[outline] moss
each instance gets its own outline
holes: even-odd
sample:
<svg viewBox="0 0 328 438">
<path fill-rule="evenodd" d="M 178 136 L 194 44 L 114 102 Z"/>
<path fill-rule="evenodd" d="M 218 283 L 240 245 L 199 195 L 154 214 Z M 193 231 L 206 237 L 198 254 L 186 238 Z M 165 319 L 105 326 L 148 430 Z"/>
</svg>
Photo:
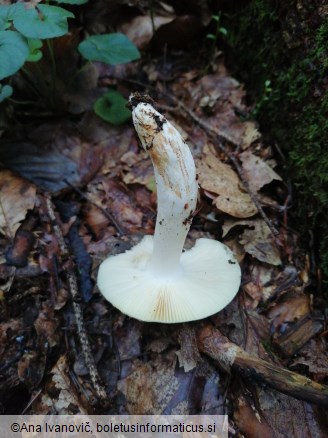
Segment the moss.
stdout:
<svg viewBox="0 0 328 438">
<path fill-rule="evenodd" d="M 230 67 L 248 85 L 255 107 L 255 112 L 263 131 L 269 133 L 271 139 L 278 142 L 288 158 L 288 175 L 291 175 L 297 194 L 297 218 L 304 231 L 310 227 L 314 232 L 320 249 L 322 267 L 328 279 L 328 236 L 326 236 L 326 218 L 328 214 L 328 91 L 328 10 L 325 0 L 309 2 L 305 0 L 274 2 L 267 0 L 250 0 L 246 2 L 234 3 L 233 10 L 226 9 L 224 26 L 228 29 L 230 52 L 234 55 L 229 59 Z M 270 89 L 266 84 L 270 80 Z"/>
</svg>

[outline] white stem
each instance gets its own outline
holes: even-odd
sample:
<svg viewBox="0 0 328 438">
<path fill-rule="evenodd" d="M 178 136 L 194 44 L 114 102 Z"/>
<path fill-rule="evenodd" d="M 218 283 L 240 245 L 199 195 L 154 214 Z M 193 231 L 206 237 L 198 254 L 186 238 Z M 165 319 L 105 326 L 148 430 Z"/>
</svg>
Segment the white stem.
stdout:
<svg viewBox="0 0 328 438">
<path fill-rule="evenodd" d="M 196 171 L 194 162 L 191 152 L 179 133 L 169 122 L 148 103 L 140 103 L 136 105 L 133 111 L 133 119 L 136 130 L 143 146 L 149 152 L 154 168 L 157 191 L 158 210 L 154 238 L 154 247 L 150 265 L 151 269 L 158 275 L 162 275 L 178 273 L 180 268 L 179 262 L 185 240 L 191 224 L 192 215 L 196 208 L 198 187 L 196 179 Z"/>
</svg>

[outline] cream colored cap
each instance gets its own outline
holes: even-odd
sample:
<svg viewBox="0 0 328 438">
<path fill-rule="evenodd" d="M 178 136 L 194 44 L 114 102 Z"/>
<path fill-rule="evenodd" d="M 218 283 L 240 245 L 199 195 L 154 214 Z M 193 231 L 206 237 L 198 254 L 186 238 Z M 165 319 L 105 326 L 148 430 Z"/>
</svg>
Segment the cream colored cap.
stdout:
<svg viewBox="0 0 328 438">
<path fill-rule="evenodd" d="M 233 254 L 228 247 L 218 241 L 202 238 L 198 240 L 193 248 L 181 254 L 180 263 L 180 268 L 175 275 L 170 278 L 155 276 L 149 268 L 149 261 L 153 251 L 153 236 L 145 236 L 140 243 L 125 253 L 109 257 L 101 264 L 98 274 L 98 286 L 104 297 L 123 313 L 139 320 L 150 322 L 173 323 L 184 322 L 202 319 L 214 314 L 224 308 L 235 296 L 239 288 L 241 276 L 240 267 Z"/>
</svg>

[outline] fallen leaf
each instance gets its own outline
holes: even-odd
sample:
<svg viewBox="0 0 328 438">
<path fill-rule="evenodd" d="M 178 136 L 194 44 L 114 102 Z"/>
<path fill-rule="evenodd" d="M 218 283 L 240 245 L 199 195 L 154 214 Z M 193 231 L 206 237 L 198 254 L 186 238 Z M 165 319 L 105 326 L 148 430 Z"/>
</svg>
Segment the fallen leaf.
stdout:
<svg viewBox="0 0 328 438">
<path fill-rule="evenodd" d="M 134 200 L 126 189 L 115 181 L 107 179 L 102 182 L 102 186 L 105 193 L 105 198 L 112 214 L 123 226 L 126 230 L 134 230 L 142 228 L 142 223 L 143 215 L 139 208 L 135 204 Z"/>
<path fill-rule="evenodd" d="M 279 251 L 275 244 L 270 229 L 262 219 L 244 220 L 237 221 L 227 219 L 222 226 L 223 232 L 223 237 L 227 235 L 232 228 L 240 226 L 251 228 L 249 229 L 245 229 L 241 235 L 240 234 L 239 242 L 249 254 L 261 261 L 274 265 L 280 265 L 281 263 Z"/>
<path fill-rule="evenodd" d="M 44 410 L 50 410 L 58 415 L 66 415 L 73 414 L 78 411 L 77 404 L 78 406 L 78 399 L 74 397 L 74 392 L 69 376 L 69 368 L 66 357 L 63 355 L 58 360 L 49 373 L 52 375 L 51 382 L 49 382 L 49 393 L 43 393 L 40 403 Z M 81 405 L 82 410 L 79 411 L 84 413 L 84 411 Z M 40 408 L 36 412 L 42 412 Z"/>
<path fill-rule="evenodd" d="M 173 20 L 166 24 L 163 24 L 160 28 L 156 30 L 151 41 L 152 47 L 155 51 L 162 52 L 165 47 L 176 50 L 186 50 L 194 43 L 199 42 L 203 28 L 201 21 L 198 17 L 191 15 L 180 15 Z"/>
<path fill-rule="evenodd" d="M 254 193 L 261 189 L 264 185 L 268 184 L 274 180 L 278 180 L 281 181 L 282 179 L 268 164 L 259 157 L 250 152 L 251 151 L 246 151 L 240 154 L 240 159 L 241 159 L 245 177 L 247 180 L 250 188 Z"/>
<path fill-rule="evenodd" d="M 149 156 L 147 152 L 143 151 L 136 153 L 133 151 L 129 151 L 123 155 L 120 161 L 125 164 L 123 167 L 123 174 L 122 179 L 125 184 L 134 184 L 136 183 L 144 185 L 151 191 L 154 191 L 156 188 L 153 166 L 152 165 Z"/>
<path fill-rule="evenodd" d="M 26 350 L 20 359 L 17 364 L 17 375 L 21 382 L 23 382 L 30 390 L 34 390 L 39 386 L 40 382 L 44 376 L 46 359 L 44 352 L 46 352 L 46 348 L 43 352 L 31 351 L 27 348 Z"/>
<path fill-rule="evenodd" d="M 256 126 L 256 123 L 253 121 L 246 121 L 244 122 L 243 123 L 244 131 L 242 135 L 241 148 L 244 149 L 248 148 L 249 146 L 261 138 L 261 135 Z"/>
<path fill-rule="evenodd" d="M 2 322 L 0 324 L 0 355 L 4 364 L 4 353 L 7 348 L 8 351 L 8 347 L 13 336 L 18 336 L 23 330 L 23 321 L 20 319 L 16 318 L 12 318 Z"/>
<path fill-rule="evenodd" d="M 127 400 L 127 410 L 130 415 L 153 415 L 162 413 L 171 399 L 173 395 L 179 388 L 179 382 L 174 372 L 177 359 L 175 351 L 172 351 L 164 356 L 158 355 L 154 361 L 145 363 L 136 363 L 132 372 L 125 379 L 118 381 L 118 390 L 123 393 Z"/>
<path fill-rule="evenodd" d="M 281 438 L 286 437 L 286 430 L 288 438 L 293 438 L 326 437 L 326 427 L 320 421 L 316 406 L 302 401 L 270 389 L 266 388 L 257 388 L 257 402 L 266 423 L 269 424 L 274 432 L 273 435 L 274 438 Z M 264 433 L 257 436 L 266 437 L 270 437 Z M 252 434 L 248 436 L 256 436 Z"/>
<path fill-rule="evenodd" d="M 18 267 L 23 267 L 27 265 L 28 261 L 28 257 L 33 247 L 35 240 L 35 236 L 31 231 L 22 229 L 21 228 L 17 230 L 14 238 L 13 245 L 7 250 L 5 254 L 6 262 L 11 265 Z"/>
<path fill-rule="evenodd" d="M 267 422 L 264 417 L 259 414 L 255 407 L 246 397 L 241 394 L 239 394 L 234 403 L 233 416 L 235 422 L 243 436 L 258 437 L 275 438 L 275 432 Z"/>
<path fill-rule="evenodd" d="M 42 303 L 41 309 L 37 318 L 34 322 L 34 327 L 39 337 L 45 340 L 44 341 L 48 342 L 50 347 L 54 347 L 58 342 L 59 338 L 58 325 L 57 317 L 56 319 L 53 306 L 49 301 L 45 301 L 47 302 Z"/>
<path fill-rule="evenodd" d="M 134 319 L 128 319 L 124 325 L 116 327 L 114 332 L 115 336 L 115 342 L 118 353 L 121 361 L 131 360 L 132 359 L 138 357 L 142 354 L 141 344 L 142 334 L 142 323 Z"/>
<path fill-rule="evenodd" d="M 256 214 L 257 210 L 249 195 L 240 188 L 240 181 L 238 175 L 226 164 L 221 162 L 213 150 L 209 145 L 205 145 L 202 156 L 196 163 L 200 186 L 207 192 L 213 193 L 213 202 L 219 210 L 238 218 L 245 218 L 250 217 Z"/>
<path fill-rule="evenodd" d="M 244 289 L 248 296 L 252 298 L 251 308 L 256 308 L 260 301 L 264 302 L 268 300 L 272 295 L 276 288 L 276 280 L 277 268 L 273 268 L 266 264 L 261 264 L 255 263 L 253 267 L 252 265 L 249 269 L 250 280 L 245 284 Z"/>
<path fill-rule="evenodd" d="M 8 237 L 13 238 L 20 225 L 20 222 L 26 217 L 27 211 L 34 208 L 36 197 L 36 189 L 35 185 L 16 175 L 8 170 L 4 169 L 0 171 L 0 232 Z"/>
<path fill-rule="evenodd" d="M 12 170 L 16 171 L 29 180 L 33 182 L 38 186 L 47 191 L 56 192 L 68 186 L 65 180 L 69 181 L 71 184 L 76 185 L 80 182 L 80 178 L 78 174 L 77 164 L 73 160 L 54 150 L 47 150 L 29 143 L 22 143 L 14 142 L 6 144 L 2 144 L 0 150 L 0 161 Z"/>
<path fill-rule="evenodd" d="M 140 49 L 144 49 L 148 45 L 150 41 L 153 36 L 153 25 L 154 23 L 155 30 L 159 28 L 159 27 L 172 21 L 176 17 L 153 16 L 153 23 L 151 17 L 148 14 L 143 16 L 138 16 L 134 18 L 129 22 L 123 25 L 121 29 L 130 40 Z"/>
<path fill-rule="evenodd" d="M 236 236 L 235 238 L 229 239 L 225 239 L 224 242 L 225 245 L 228 246 L 233 253 L 239 264 L 241 264 L 244 259 L 246 254 L 244 249 L 242 245 L 241 246 Z"/>
<path fill-rule="evenodd" d="M 276 329 L 286 323 L 291 323 L 296 321 L 302 317 L 310 313 L 310 304 L 309 297 L 305 295 L 301 295 L 292 297 L 276 305 L 268 311 L 267 315 L 271 322 L 272 326 Z"/>
<path fill-rule="evenodd" d="M 260 219 L 256 219 L 249 224 L 254 228 L 252 229 L 245 229 L 241 235 L 239 241 L 245 247 L 245 251 L 257 259 L 263 262 L 276 266 L 281 264 L 281 262 L 279 250 L 275 244 L 270 230 L 266 223 Z"/>
<path fill-rule="evenodd" d="M 181 349 L 178 351 L 176 353 L 178 357 L 180 367 L 183 367 L 184 371 L 188 372 L 195 368 L 200 361 L 201 363 L 201 357 L 199 351 L 197 347 L 197 343 L 195 333 L 192 327 L 183 326 L 178 332 L 178 337 Z"/>
<path fill-rule="evenodd" d="M 328 370 L 327 366 L 328 360 L 328 355 L 325 343 L 324 338 L 319 338 L 315 339 L 311 339 L 298 353 L 298 357 L 293 361 L 292 366 L 304 365 L 308 368 L 310 373 L 315 376 L 315 380 L 318 382 L 324 381 L 328 374 Z"/>
</svg>

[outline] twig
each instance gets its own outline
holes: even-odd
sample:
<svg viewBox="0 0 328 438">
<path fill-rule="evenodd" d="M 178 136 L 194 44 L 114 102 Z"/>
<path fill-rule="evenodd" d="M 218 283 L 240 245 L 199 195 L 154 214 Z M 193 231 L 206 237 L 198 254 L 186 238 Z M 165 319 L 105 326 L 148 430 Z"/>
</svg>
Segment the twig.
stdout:
<svg viewBox="0 0 328 438">
<path fill-rule="evenodd" d="M 29 408 L 40 395 L 42 393 L 42 389 L 41 389 L 32 394 L 32 395 L 29 401 L 21 413 L 21 415 L 24 415 L 27 411 Z"/>
<path fill-rule="evenodd" d="M 76 187 L 72 184 L 66 179 L 64 179 L 64 182 L 77 192 L 80 196 L 88 202 L 93 205 L 101 211 L 112 223 L 116 229 L 119 233 L 119 234 L 123 235 L 127 234 L 125 232 L 116 220 L 111 213 L 107 212 L 103 207 L 91 200 L 90 200 L 88 196 L 83 193 L 80 189 Z"/>
<path fill-rule="evenodd" d="M 210 325 L 206 325 L 201 328 L 197 338 L 199 350 L 215 360 L 228 372 L 232 369 L 247 377 L 249 377 L 278 391 L 304 401 L 317 404 L 323 406 L 328 406 L 328 386 L 320 384 L 304 376 L 258 358 L 251 355 L 224 336 L 217 329 Z"/>
<path fill-rule="evenodd" d="M 63 234 L 58 224 L 55 214 L 53 204 L 50 197 L 46 196 L 46 204 L 49 217 L 51 220 L 53 229 L 59 244 L 62 259 L 68 261 L 67 267 L 64 268 L 69 287 L 70 292 L 72 296 L 73 308 L 76 320 L 78 333 L 85 362 L 89 372 L 92 383 L 99 397 L 103 400 L 107 400 L 108 398 L 105 390 L 101 384 L 101 380 L 96 367 L 93 355 L 85 327 L 82 310 L 79 301 L 80 297 L 77 280 L 75 273 L 74 264 L 72 260 L 63 236 Z"/>
</svg>

